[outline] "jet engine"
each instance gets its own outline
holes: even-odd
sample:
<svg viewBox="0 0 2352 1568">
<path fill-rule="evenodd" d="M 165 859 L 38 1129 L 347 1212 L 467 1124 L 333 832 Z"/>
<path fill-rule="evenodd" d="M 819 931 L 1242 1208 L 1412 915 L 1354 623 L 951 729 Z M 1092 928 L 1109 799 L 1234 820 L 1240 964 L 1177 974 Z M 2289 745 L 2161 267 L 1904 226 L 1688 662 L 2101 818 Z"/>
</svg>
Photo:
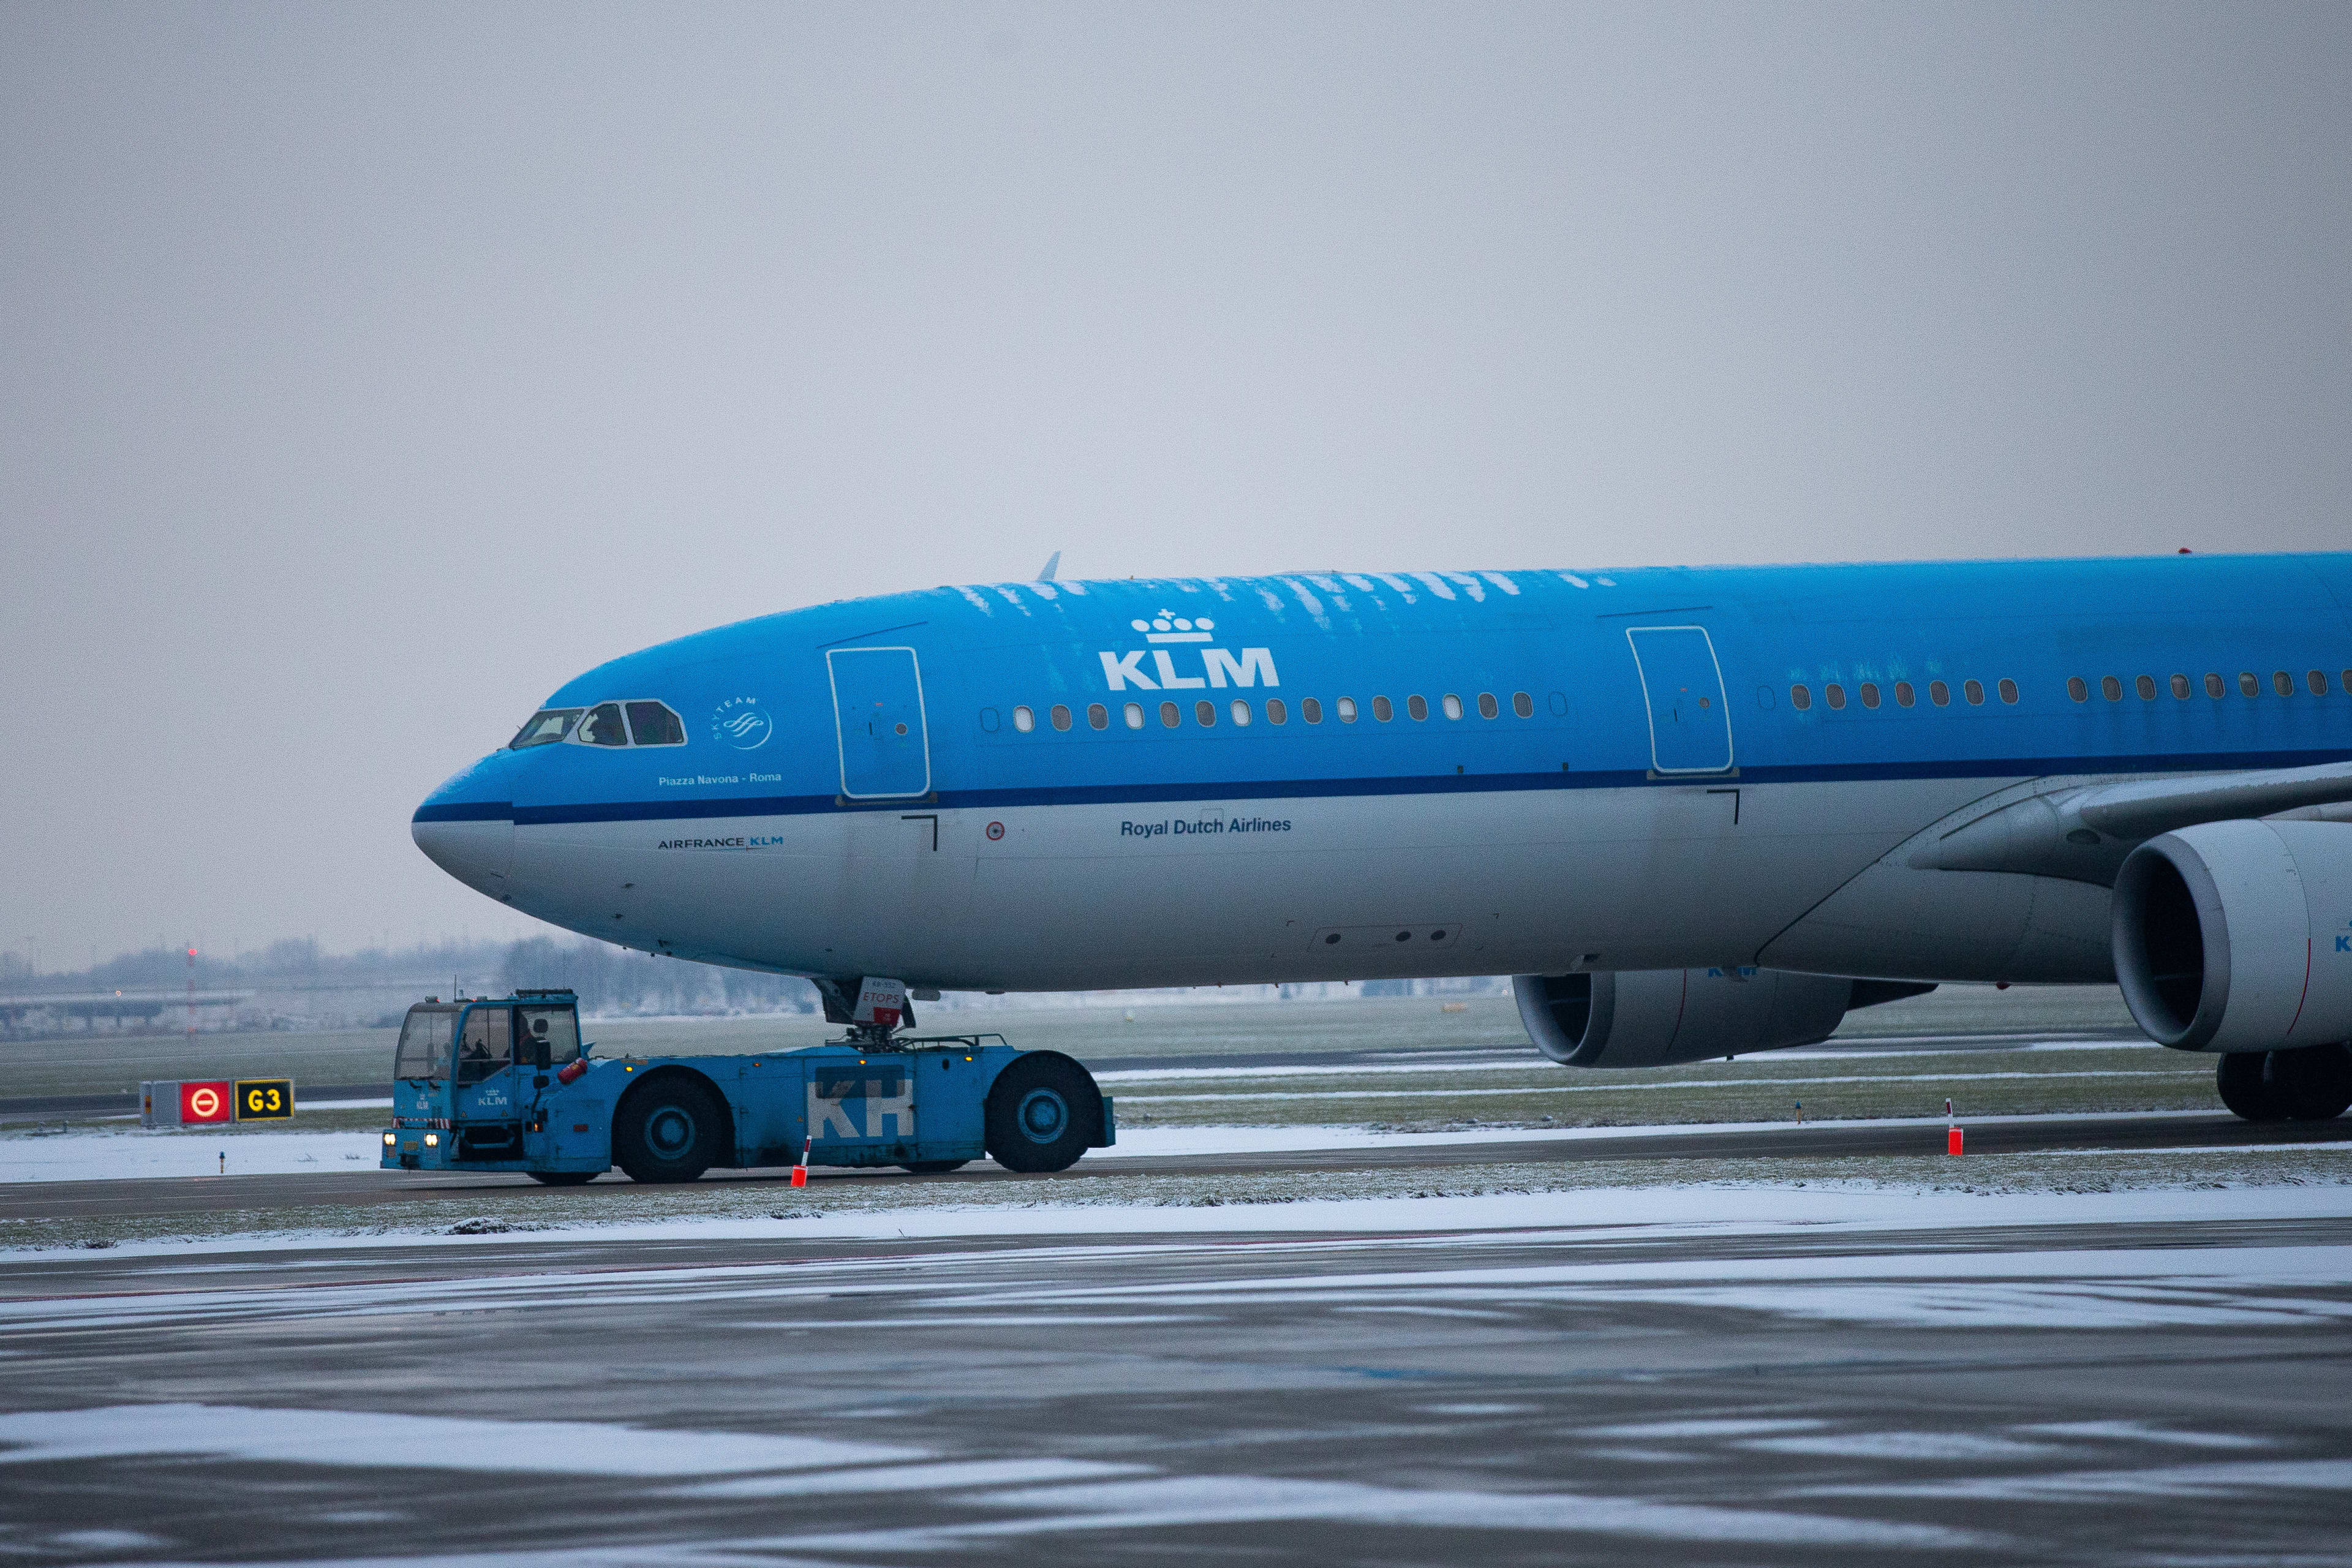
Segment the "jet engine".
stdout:
<svg viewBox="0 0 2352 1568">
<path fill-rule="evenodd" d="M 1583 1068 L 1651 1068 L 1817 1043 L 1828 1037 L 1849 1010 L 1932 991 L 1933 984 L 1842 978 L 1753 968 L 1722 968 L 1514 976 L 1514 991 L 1524 1024 L 1538 1050 L 1557 1063 Z"/>
<path fill-rule="evenodd" d="M 2112 941 L 2116 974 L 2134 1018 L 2153 1039 L 2178 1048 L 2215 1053 L 2284 1050 L 2352 1040 L 2352 826 L 2326 821 L 2228 820 L 2187 827 L 2149 839 L 2124 860 L 2114 889 Z"/>
</svg>

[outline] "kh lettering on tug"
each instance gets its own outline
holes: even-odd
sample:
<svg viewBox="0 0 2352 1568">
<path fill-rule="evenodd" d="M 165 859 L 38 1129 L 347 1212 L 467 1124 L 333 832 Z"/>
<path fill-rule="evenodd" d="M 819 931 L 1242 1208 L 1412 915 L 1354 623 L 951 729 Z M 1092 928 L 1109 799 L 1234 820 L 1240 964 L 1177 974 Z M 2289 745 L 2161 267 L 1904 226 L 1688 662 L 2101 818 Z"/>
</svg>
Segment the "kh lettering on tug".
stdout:
<svg viewBox="0 0 2352 1568">
<path fill-rule="evenodd" d="M 460 881 L 546 921 L 646 952 L 812 978 L 844 1023 L 873 978 L 909 991 L 1032 991 L 1510 973 L 1534 1047 L 1571 1068 L 1645 1067 L 1818 1042 L 1850 1011 L 1952 981 L 2117 984 L 2140 1026 L 2163 1045 L 2215 1054 L 2223 1101 L 2253 1120 L 2337 1115 L 2352 1095 L 2352 555 L 2179 556 L 2137 559 L 1684 569 L 1443 571 L 946 587 L 780 613 L 644 649 L 566 682 L 513 739 L 433 792 L 413 821 L 419 847 Z"/>
</svg>

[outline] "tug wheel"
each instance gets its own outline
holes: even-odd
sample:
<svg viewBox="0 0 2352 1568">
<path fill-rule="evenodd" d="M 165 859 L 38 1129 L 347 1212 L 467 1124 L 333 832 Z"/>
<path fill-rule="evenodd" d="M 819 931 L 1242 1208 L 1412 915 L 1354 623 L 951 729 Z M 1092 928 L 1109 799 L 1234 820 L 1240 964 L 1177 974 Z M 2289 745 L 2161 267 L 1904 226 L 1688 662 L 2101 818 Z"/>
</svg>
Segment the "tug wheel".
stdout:
<svg viewBox="0 0 2352 1568">
<path fill-rule="evenodd" d="M 1027 1174 L 1066 1170 L 1098 1140 L 1102 1121 L 1101 1096 L 1092 1078 L 1080 1064 L 1058 1052 L 1024 1052 L 1001 1072 L 989 1090 L 984 1108 L 985 1145 L 990 1155 L 1007 1169 Z"/>
<path fill-rule="evenodd" d="M 536 1182 L 549 1186 L 564 1187 L 584 1184 L 593 1180 L 599 1173 L 586 1172 L 530 1172 L 530 1176 Z"/>
<path fill-rule="evenodd" d="M 614 1123 L 614 1160 L 632 1180 L 641 1183 L 680 1183 L 696 1181 L 717 1159 L 724 1114 L 709 1091 L 683 1075 L 667 1079 L 657 1077 L 634 1091 L 620 1108 Z"/>
</svg>

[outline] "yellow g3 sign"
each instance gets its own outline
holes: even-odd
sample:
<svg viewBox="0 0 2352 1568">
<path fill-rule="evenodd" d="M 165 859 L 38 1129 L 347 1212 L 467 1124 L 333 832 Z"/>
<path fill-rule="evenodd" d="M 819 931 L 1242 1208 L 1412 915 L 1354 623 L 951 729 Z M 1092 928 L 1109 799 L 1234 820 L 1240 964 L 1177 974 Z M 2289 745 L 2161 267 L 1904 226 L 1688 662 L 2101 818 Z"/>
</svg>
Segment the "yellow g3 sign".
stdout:
<svg viewBox="0 0 2352 1568">
<path fill-rule="evenodd" d="M 293 1084 L 286 1079 L 238 1080 L 235 1086 L 235 1115 L 236 1121 L 292 1119 L 295 1110 Z"/>
</svg>

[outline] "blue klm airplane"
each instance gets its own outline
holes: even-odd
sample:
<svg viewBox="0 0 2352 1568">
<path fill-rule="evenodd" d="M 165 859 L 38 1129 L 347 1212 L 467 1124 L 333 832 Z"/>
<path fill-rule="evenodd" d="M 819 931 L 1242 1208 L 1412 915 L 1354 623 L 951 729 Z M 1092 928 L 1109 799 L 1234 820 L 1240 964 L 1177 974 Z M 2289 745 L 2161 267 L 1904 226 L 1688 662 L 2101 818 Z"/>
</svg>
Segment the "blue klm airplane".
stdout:
<svg viewBox="0 0 2352 1568">
<path fill-rule="evenodd" d="M 1577 1068 L 1644 1067 L 1820 1041 L 1848 1010 L 1954 981 L 2117 984 L 2142 1028 L 2167 1046 L 2216 1054 L 2223 1100 L 2251 1119 L 2336 1116 L 2352 1098 L 2352 556 L 2348 554 L 1759 568 L 1357 573 L 939 588 L 782 613 L 666 643 L 598 667 L 558 689 L 513 740 L 436 789 L 414 818 L 418 845 L 467 886 L 557 925 L 656 953 L 810 977 L 845 1023 L 866 980 L 990 992 L 1510 973 L 1536 1047 Z"/>
</svg>

